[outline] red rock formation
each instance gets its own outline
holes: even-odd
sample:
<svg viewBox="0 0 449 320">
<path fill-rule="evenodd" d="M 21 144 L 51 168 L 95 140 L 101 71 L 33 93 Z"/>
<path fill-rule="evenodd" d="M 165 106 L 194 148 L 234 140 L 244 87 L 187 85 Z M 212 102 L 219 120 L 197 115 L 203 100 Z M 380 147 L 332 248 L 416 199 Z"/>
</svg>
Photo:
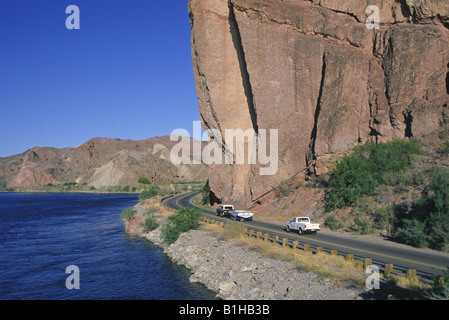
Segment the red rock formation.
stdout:
<svg viewBox="0 0 449 320">
<path fill-rule="evenodd" d="M 249 207 L 284 181 L 298 174 L 320 173 L 326 170 L 324 162 L 332 156 L 348 151 L 369 139 L 380 141 L 426 135 L 437 130 L 447 106 L 449 95 L 449 4 L 444 0 L 393 1 L 385 0 L 368 1 L 330 0 L 189 0 L 189 9 L 192 31 L 191 45 L 200 116 L 205 129 L 216 129 L 224 135 L 225 129 L 277 129 L 279 134 L 279 169 L 275 175 L 265 176 L 259 174 L 260 163 L 252 165 L 211 165 L 209 174 L 211 190 L 216 198 L 226 202 L 231 201 L 237 205 Z M 377 5 L 380 12 L 381 29 L 373 30 L 366 27 L 368 5 Z M 224 152 L 230 142 L 224 139 Z"/>
<path fill-rule="evenodd" d="M 145 176 L 155 183 L 167 182 L 172 180 L 203 181 L 207 180 L 207 166 L 203 164 L 186 164 L 174 165 L 170 160 L 170 152 L 172 148 L 181 142 L 171 141 L 169 136 L 163 136 L 138 141 L 103 138 L 95 138 L 77 147 L 60 149 L 36 147 L 29 150 L 22 154 L 6 158 L 0 158 L 0 182 L 8 187 L 34 187 L 46 185 L 50 183 L 56 185 L 73 182 L 82 183 L 98 187 L 121 185 L 136 185 L 140 176 Z M 193 146 L 192 140 L 188 139 L 184 142 L 192 149 Z"/>
</svg>

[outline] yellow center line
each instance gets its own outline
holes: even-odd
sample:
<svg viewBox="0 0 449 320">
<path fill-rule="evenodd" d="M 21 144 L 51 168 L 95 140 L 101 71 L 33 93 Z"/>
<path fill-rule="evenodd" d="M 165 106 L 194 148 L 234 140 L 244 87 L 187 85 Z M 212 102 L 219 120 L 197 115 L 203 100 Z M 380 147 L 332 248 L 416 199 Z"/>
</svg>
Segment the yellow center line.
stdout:
<svg viewBox="0 0 449 320">
<path fill-rule="evenodd" d="M 177 199 L 175 203 L 180 207 L 182 208 L 182 207 L 179 203 L 179 201 L 192 194 L 192 192 L 188 193 L 184 194 L 186 195 L 181 196 Z"/>
<path fill-rule="evenodd" d="M 412 260 L 401 258 L 385 254 L 375 252 L 351 247 L 337 244 L 321 240 L 313 239 L 313 241 L 318 242 L 325 244 L 339 247 L 350 250 L 353 250 L 373 255 L 375 255 L 398 260 L 411 263 L 417 264 L 425 266 L 439 269 L 444 270 L 448 269 L 446 268 L 430 264 L 420 262 Z M 292 235 L 291 233 L 283 232 L 275 230 L 257 226 L 253 226 L 252 228 L 255 229 L 259 229 L 269 231 L 276 232 L 280 234 L 284 234 L 289 236 L 293 236 L 296 238 L 298 238 L 306 240 L 310 240 L 309 238 L 297 235 Z"/>
</svg>

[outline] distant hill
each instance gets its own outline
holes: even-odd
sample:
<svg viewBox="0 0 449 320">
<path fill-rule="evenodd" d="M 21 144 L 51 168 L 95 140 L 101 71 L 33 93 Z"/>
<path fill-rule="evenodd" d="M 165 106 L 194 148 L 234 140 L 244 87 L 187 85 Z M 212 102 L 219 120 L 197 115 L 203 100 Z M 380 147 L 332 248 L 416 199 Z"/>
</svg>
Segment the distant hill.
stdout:
<svg viewBox="0 0 449 320">
<path fill-rule="evenodd" d="M 62 185 L 68 183 L 86 184 L 97 188 L 111 186 L 137 184 L 139 177 L 147 177 L 152 183 L 163 184 L 173 181 L 207 181 L 207 166 L 203 164 L 175 165 L 170 161 L 170 149 L 179 142 L 170 140 L 170 136 L 161 136 L 137 141 L 108 138 L 94 138 L 81 145 L 74 148 L 64 148 L 60 149 L 47 147 L 35 147 L 23 153 L 0 159 L 0 184 L 9 188 L 29 188 L 43 186 L 50 184 L 55 185 Z"/>
</svg>

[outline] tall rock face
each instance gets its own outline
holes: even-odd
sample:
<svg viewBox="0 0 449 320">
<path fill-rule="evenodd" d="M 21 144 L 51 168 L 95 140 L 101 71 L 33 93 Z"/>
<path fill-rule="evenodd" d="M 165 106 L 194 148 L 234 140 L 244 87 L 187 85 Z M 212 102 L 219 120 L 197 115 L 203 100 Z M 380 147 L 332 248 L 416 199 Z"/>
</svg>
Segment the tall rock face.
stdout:
<svg viewBox="0 0 449 320">
<path fill-rule="evenodd" d="M 252 129 L 256 131 L 278 129 L 278 169 L 274 175 L 261 175 L 259 169 L 265 166 L 258 162 L 254 164 L 213 164 L 209 166 L 209 179 L 211 190 L 217 200 L 234 202 L 237 206 L 248 207 L 259 201 L 282 182 L 300 174 L 319 174 L 325 171 L 325 163 L 331 157 L 348 151 L 367 140 L 388 141 L 393 139 L 425 136 L 437 130 L 446 114 L 449 96 L 449 2 L 442 0 L 198 0 L 188 0 L 192 32 L 191 41 L 194 73 L 202 125 L 207 130 L 214 129 L 221 133 L 223 154 L 235 151 L 232 142 L 225 138 L 226 129 Z M 366 21 L 375 12 L 366 9 L 373 4 L 379 9 L 380 29 L 367 28 Z M 269 145 L 267 150 L 275 150 L 274 145 Z"/>
</svg>

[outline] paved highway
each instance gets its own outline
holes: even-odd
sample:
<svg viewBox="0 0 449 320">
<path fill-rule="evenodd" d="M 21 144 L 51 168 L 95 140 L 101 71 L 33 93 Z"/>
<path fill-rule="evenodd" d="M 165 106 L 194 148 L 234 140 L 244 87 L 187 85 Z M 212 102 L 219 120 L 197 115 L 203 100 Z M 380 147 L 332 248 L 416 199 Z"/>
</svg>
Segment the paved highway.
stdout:
<svg viewBox="0 0 449 320">
<path fill-rule="evenodd" d="M 283 225 L 262 221 L 258 221 L 256 216 L 252 222 L 239 222 L 244 224 L 249 228 L 266 233 L 277 235 L 281 238 L 287 237 L 291 241 L 297 241 L 310 244 L 312 249 L 316 247 L 322 247 L 326 250 L 337 250 L 340 255 L 353 254 L 356 259 L 371 258 L 374 263 L 382 267 L 386 264 L 393 264 L 396 272 L 405 271 L 408 269 L 415 269 L 420 276 L 430 279 L 434 275 L 439 275 L 449 267 L 449 254 L 403 246 L 391 245 L 360 240 L 343 236 L 335 235 L 323 232 L 319 232 L 315 235 L 300 235 L 295 232 L 286 232 Z M 184 207 L 196 207 L 191 203 L 191 199 L 198 194 L 198 191 L 193 191 L 188 193 L 172 197 L 163 201 L 163 204 L 174 209 L 178 210 Z M 211 217 L 217 220 L 228 221 L 228 218 L 217 217 L 213 211 L 201 209 L 204 215 Z"/>
</svg>

